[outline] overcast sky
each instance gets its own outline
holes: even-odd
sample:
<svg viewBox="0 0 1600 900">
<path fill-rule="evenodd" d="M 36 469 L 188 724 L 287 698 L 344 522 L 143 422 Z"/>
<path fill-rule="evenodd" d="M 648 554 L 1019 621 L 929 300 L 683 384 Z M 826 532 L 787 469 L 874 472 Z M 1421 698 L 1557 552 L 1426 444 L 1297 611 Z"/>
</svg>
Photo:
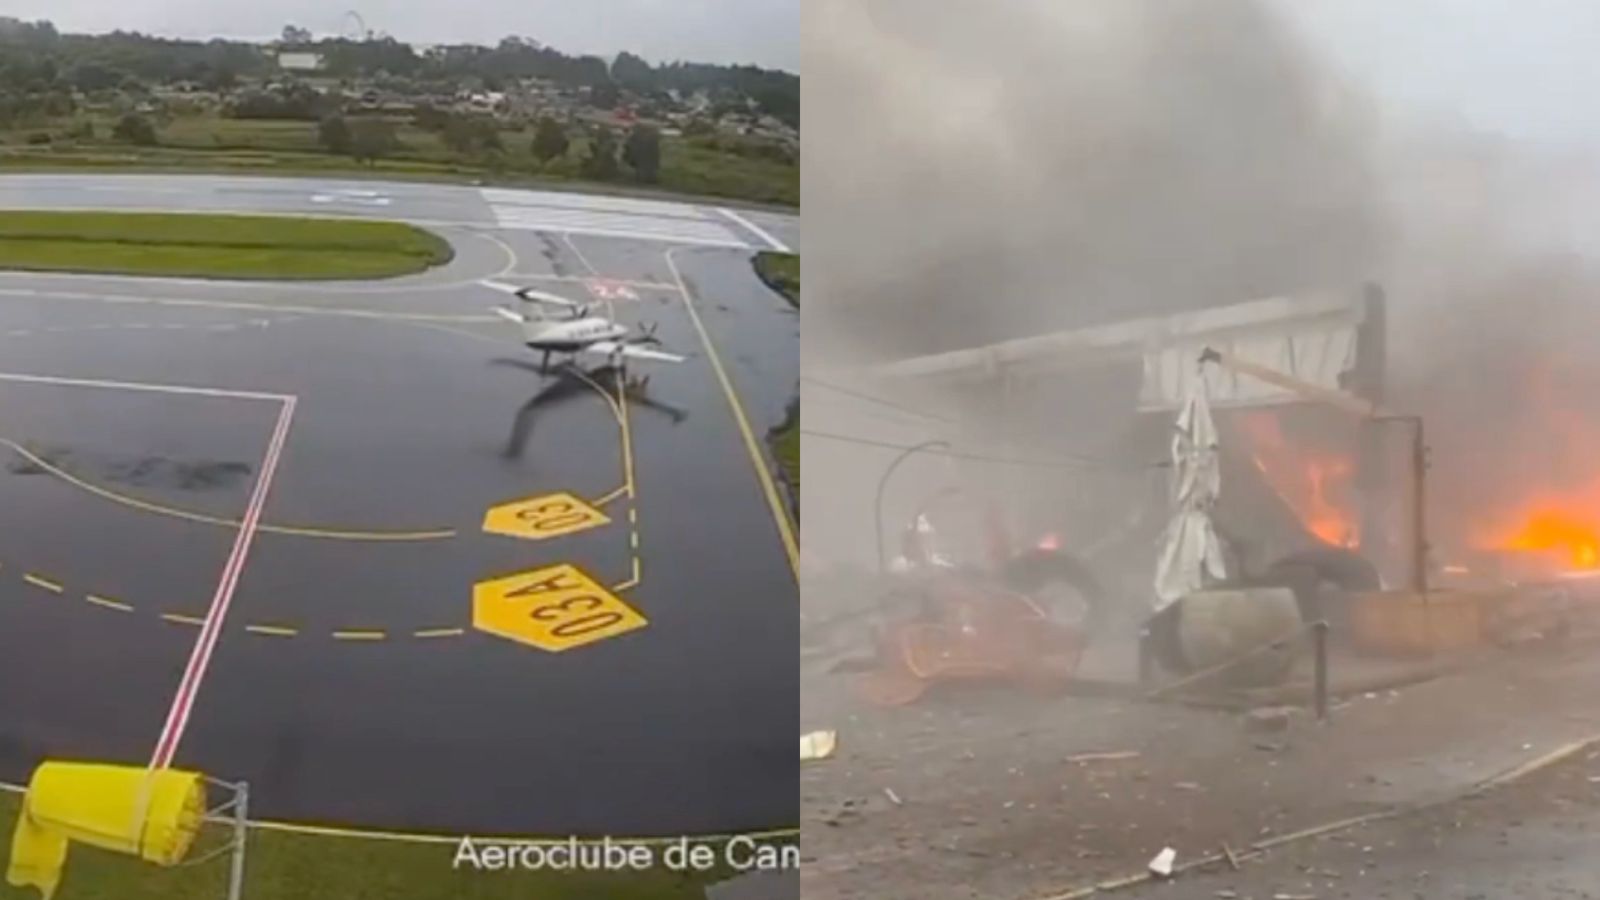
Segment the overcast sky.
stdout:
<svg viewBox="0 0 1600 900">
<path fill-rule="evenodd" d="M 1389 110 L 1553 146 L 1581 144 L 1600 147 L 1600 51 L 1600 3 L 1585 0 L 1283 0 L 1309 35 L 1345 73 L 1374 91 Z"/>
<path fill-rule="evenodd" d="M 799 0 L 464 0 L 349 0 L 331 3 L 320 0 L 261 0 L 249 3 L 225 3 L 214 0 L 9 0 L 0 6 L 0 13 L 27 20 L 48 19 L 67 32 L 102 32 L 118 29 L 189 38 L 227 37 L 253 39 L 276 37 L 287 22 L 320 34 L 338 34 L 351 28 L 346 9 L 357 10 L 370 28 L 412 43 L 478 42 L 491 44 L 508 34 L 526 35 L 568 53 L 592 53 L 609 57 L 625 49 L 655 62 L 679 59 L 720 63 L 748 63 L 799 71 Z"/>
</svg>

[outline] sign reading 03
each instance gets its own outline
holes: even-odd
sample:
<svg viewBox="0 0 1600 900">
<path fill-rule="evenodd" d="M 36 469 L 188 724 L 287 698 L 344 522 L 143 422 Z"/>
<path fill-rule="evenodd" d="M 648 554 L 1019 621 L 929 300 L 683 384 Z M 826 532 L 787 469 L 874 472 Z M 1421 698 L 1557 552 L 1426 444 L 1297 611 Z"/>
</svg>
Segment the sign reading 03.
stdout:
<svg viewBox="0 0 1600 900">
<path fill-rule="evenodd" d="M 494 506 L 487 510 L 483 525 L 483 531 L 514 537 L 537 540 L 552 538 L 608 524 L 610 520 L 604 513 L 570 493 L 559 492 L 552 494 L 528 498 Z"/>
<path fill-rule="evenodd" d="M 477 629 L 554 653 L 611 638 L 647 626 L 647 619 L 571 563 L 564 563 L 475 583 L 473 593 L 473 625 Z"/>
</svg>

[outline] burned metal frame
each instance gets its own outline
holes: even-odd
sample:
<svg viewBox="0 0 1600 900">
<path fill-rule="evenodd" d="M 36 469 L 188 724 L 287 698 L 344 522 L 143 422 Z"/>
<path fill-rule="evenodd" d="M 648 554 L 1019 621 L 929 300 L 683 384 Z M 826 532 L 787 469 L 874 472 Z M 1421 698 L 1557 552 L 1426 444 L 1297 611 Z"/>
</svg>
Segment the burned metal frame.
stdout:
<svg viewBox="0 0 1600 900">
<path fill-rule="evenodd" d="M 950 445 L 946 440 L 935 439 L 923 442 L 905 449 L 890 462 L 877 482 L 874 506 L 874 519 L 877 563 L 880 575 L 887 570 L 887 563 L 884 542 L 883 517 L 883 499 L 889 479 L 900 465 L 918 452 L 935 448 L 949 449 Z"/>
</svg>

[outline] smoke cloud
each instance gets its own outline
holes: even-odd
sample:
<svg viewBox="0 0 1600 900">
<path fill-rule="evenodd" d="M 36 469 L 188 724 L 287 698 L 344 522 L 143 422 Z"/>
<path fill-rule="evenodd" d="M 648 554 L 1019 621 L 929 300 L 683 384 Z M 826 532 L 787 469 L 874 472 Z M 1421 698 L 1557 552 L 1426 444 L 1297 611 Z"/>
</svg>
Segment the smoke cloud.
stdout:
<svg viewBox="0 0 1600 900">
<path fill-rule="evenodd" d="M 852 337 L 884 354 L 949 348 L 1023 333 L 1232 301 L 1311 284 L 1362 280 L 1377 264 L 1387 216 L 1367 155 L 1375 123 L 1358 96 L 1315 65 L 1290 27 L 1266 5 L 1250 0 L 1139 0 L 1096 4 L 1027 0 L 948 5 L 936 16 L 915 0 L 807 3 L 807 137 L 804 191 L 812 298 L 805 325 L 807 353 L 835 351 Z"/>
<path fill-rule="evenodd" d="M 1481 523 L 1507 517 L 1531 495 L 1588 492 L 1600 522 L 1600 395 L 1600 366 L 1589 347 L 1600 326 L 1600 272 L 1573 247 L 1600 219 L 1582 212 L 1600 201 L 1587 165 L 1469 132 L 1443 133 L 1402 116 L 1325 64 L 1280 3 L 1263 0 L 1121 0 L 1103 3 L 1018 0 L 944 5 L 936 16 L 919 0 L 818 0 L 805 4 L 807 293 L 802 362 L 808 373 L 1040 332 L 1235 302 L 1296 290 L 1384 282 L 1390 302 L 1389 405 L 1426 416 L 1433 451 L 1432 526 L 1441 549 L 1471 544 Z M 854 467 L 880 472 L 884 453 L 807 442 L 807 512 L 846 512 L 839 485 L 870 493 L 871 478 L 846 475 Z M 837 400 L 811 392 L 805 400 L 807 425 L 826 429 Z M 879 417 L 856 410 L 838 421 L 859 433 Z M 916 429 L 890 428 L 874 436 L 904 444 Z M 1107 423 L 1063 420 L 1052 427 L 1068 431 Z"/>
</svg>

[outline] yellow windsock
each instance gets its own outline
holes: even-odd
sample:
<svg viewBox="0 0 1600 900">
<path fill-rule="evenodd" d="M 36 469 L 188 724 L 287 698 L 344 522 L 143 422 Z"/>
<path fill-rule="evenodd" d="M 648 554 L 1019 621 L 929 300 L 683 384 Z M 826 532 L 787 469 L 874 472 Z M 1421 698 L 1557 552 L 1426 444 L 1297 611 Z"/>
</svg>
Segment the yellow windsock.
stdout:
<svg viewBox="0 0 1600 900">
<path fill-rule="evenodd" d="M 205 813 L 205 787 L 200 774 L 173 770 L 85 763 L 45 762 L 36 769 L 29 785 L 14 834 L 7 881 L 17 887 L 34 886 L 49 900 L 59 884 L 69 841 L 75 840 L 115 852 L 137 856 L 160 865 L 172 865 L 182 860 L 193 843 Z"/>
</svg>

